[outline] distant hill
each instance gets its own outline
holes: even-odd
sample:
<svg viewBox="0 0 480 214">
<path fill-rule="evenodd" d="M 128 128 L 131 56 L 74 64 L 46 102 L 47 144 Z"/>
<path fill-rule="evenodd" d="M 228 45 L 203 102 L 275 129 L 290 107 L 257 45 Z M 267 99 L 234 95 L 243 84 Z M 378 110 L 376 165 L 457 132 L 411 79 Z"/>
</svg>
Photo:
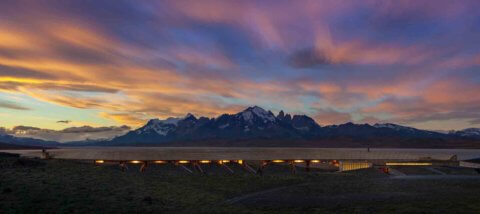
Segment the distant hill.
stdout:
<svg viewBox="0 0 480 214">
<path fill-rule="evenodd" d="M 61 143 L 53 141 L 47 141 L 39 139 L 30 138 L 16 137 L 11 135 L 1 134 L 0 135 L 0 142 L 6 144 L 21 146 L 26 146 L 49 147 L 53 147 L 62 145 Z"/>
<path fill-rule="evenodd" d="M 348 123 L 321 127 L 311 118 L 305 115 L 294 115 L 286 114 L 282 111 L 277 115 L 258 106 L 254 106 L 235 114 L 224 114 L 216 118 L 196 117 L 190 113 L 182 118 L 169 118 L 165 120 L 152 119 L 144 126 L 108 141 L 94 143 L 95 145 L 112 146 L 271 146 L 294 147 L 298 146 L 305 147 L 395 147 L 400 148 L 404 147 L 415 148 L 480 148 L 480 132 L 476 133 L 470 130 L 468 135 L 461 131 L 452 133 L 441 133 L 392 124 L 377 124 L 373 125 Z"/>
<path fill-rule="evenodd" d="M 466 137 L 477 138 L 475 139 L 480 139 L 480 128 L 468 128 L 466 129 L 462 129 L 464 130 L 450 132 L 450 134 L 455 135 Z"/>
<path fill-rule="evenodd" d="M 28 149 L 36 149 L 49 148 L 53 148 L 51 147 L 33 146 L 22 145 L 18 145 L 10 143 L 6 143 L 0 142 L 0 150 L 7 150 Z"/>
</svg>

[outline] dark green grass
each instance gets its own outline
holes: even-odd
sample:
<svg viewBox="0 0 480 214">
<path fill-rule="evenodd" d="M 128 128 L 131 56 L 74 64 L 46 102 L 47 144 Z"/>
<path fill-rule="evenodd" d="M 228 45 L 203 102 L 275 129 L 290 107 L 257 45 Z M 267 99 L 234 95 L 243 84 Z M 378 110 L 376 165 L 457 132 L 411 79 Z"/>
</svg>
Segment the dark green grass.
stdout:
<svg viewBox="0 0 480 214">
<path fill-rule="evenodd" d="M 138 172 L 139 165 L 130 166 L 127 172 L 120 171 L 117 165 L 109 165 L 95 166 L 91 163 L 56 160 L 33 160 L 0 155 L 0 213 L 178 213 L 284 213 L 307 212 L 342 212 L 346 213 L 397 212 L 433 212 L 480 213 L 480 180 L 393 180 L 373 169 L 347 173 L 312 172 L 307 174 L 301 168 L 297 169 L 297 175 L 291 175 L 287 166 L 268 166 L 263 176 L 249 174 L 237 166 L 231 166 L 236 172 L 233 176 L 223 168 L 213 165 L 202 165 L 207 174 L 189 174 L 180 168 L 172 165 L 151 165 L 144 174 Z M 261 194 L 233 204 L 224 203 L 229 199 L 244 195 L 279 187 L 287 187 L 278 191 Z"/>
<path fill-rule="evenodd" d="M 145 173 L 138 172 L 139 165 L 130 165 L 127 172 L 121 172 L 117 166 L 109 165 L 95 166 L 90 163 L 56 160 L 26 160 L 32 163 L 28 165 L 17 164 L 19 160 L 26 161 L 15 157 L 0 157 L 1 161 L 0 190 L 0 210 L 8 212 L 26 212 L 30 213 L 73 212 L 83 213 L 88 212 L 155 212 L 159 211 L 168 212 L 237 212 L 248 211 L 239 206 L 228 206 L 222 203 L 225 199 L 246 193 L 253 192 L 278 186 L 290 185 L 309 180 L 306 176 L 294 176 L 285 171 L 285 173 L 260 176 L 251 175 L 243 172 L 239 169 L 235 169 L 238 173 L 231 176 L 227 171 L 219 167 L 209 166 L 202 166 L 208 173 L 204 175 L 196 173 L 192 175 L 180 168 L 172 165 L 150 166 Z"/>
</svg>

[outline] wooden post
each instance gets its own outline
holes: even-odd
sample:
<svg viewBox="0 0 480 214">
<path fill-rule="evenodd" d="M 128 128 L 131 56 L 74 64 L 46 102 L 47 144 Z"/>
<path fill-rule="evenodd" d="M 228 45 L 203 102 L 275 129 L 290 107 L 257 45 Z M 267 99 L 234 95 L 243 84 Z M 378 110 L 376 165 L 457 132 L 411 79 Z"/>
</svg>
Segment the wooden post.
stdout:
<svg viewBox="0 0 480 214">
<path fill-rule="evenodd" d="M 245 162 L 242 164 L 246 170 L 254 174 L 258 173 L 249 165 Z"/>
<path fill-rule="evenodd" d="M 200 173 L 204 174 L 204 170 L 201 168 L 200 164 L 196 161 L 194 162 L 192 162 L 194 169 L 198 170 Z"/>
<path fill-rule="evenodd" d="M 188 172 L 188 173 L 193 174 L 193 171 L 191 170 L 187 167 L 181 164 L 179 166 L 181 167 Z"/>
<path fill-rule="evenodd" d="M 119 165 L 123 173 L 124 172 L 129 169 L 128 168 L 126 161 L 120 161 Z"/>
<path fill-rule="evenodd" d="M 41 158 L 44 159 L 48 159 L 46 160 L 50 159 L 50 156 L 46 149 L 42 149 L 42 153 Z"/>
<path fill-rule="evenodd" d="M 305 168 L 306 172 L 310 172 L 310 160 L 306 160 L 305 162 L 306 166 Z"/>
<path fill-rule="evenodd" d="M 180 167 L 186 171 L 190 174 L 193 174 L 193 171 L 184 165 L 179 163 L 179 161 L 173 161 L 175 166 L 179 166 Z"/>
<path fill-rule="evenodd" d="M 295 162 L 294 161 L 290 161 L 290 165 L 292 174 L 296 174 L 296 169 Z"/>
<path fill-rule="evenodd" d="M 140 172 L 144 172 L 145 171 L 147 166 L 147 162 L 145 161 L 143 161 L 140 169 Z"/>
<path fill-rule="evenodd" d="M 232 174 L 235 172 L 229 167 L 225 164 L 220 164 L 225 168 Z"/>
<path fill-rule="evenodd" d="M 260 165 L 257 170 L 257 174 L 263 175 L 263 171 L 266 166 L 267 166 L 268 162 L 266 161 L 261 161 Z"/>
</svg>

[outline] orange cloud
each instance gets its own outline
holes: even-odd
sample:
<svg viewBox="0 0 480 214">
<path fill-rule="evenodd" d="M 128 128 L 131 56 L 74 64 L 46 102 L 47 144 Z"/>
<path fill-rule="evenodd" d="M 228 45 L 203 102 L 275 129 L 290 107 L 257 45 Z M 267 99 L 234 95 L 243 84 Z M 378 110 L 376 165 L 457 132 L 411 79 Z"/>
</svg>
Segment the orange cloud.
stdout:
<svg viewBox="0 0 480 214">
<path fill-rule="evenodd" d="M 313 118 L 321 125 L 325 125 L 340 124 L 352 121 L 351 115 L 347 113 L 343 113 L 335 111 L 330 109 L 324 110 L 320 109 Z"/>
<path fill-rule="evenodd" d="M 378 64 L 382 65 L 397 64 L 412 65 L 420 63 L 428 59 L 434 53 L 425 47 L 417 46 L 413 45 L 409 46 L 404 46 L 389 44 L 373 44 L 357 39 L 349 41 L 335 41 L 332 37 L 328 27 L 322 27 L 317 30 L 315 45 L 315 50 L 317 54 L 325 57 L 328 62 L 335 64 L 345 63 L 364 64 Z"/>
<path fill-rule="evenodd" d="M 448 105 L 461 105 L 467 103 L 480 103 L 480 97 L 478 93 L 480 90 L 480 84 L 470 84 L 467 82 L 452 78 L 447 79 L 441 80 L 434 83 L 429 87 L 423 93 L 425 100 L 433 105 L 441 105 L 439 104 Z"/>
<path fill-rule="evenodd" d="M 104 118 L 113 120 L 119 123 L 120 124 L 128 124 L 136 126 L 140 126 L 145 124 L 147 120 L 140 117 L 135 116 L 134 114 L 126 113 L 111 113 L 101 112 L 99 116 Z"/>
<path fill-rule="evenodd" d="M 42 101 L 80 109 L 96 109 L 102 112 L 101 117 L 132 125 L 139 125 L 152 117 L 182 116 L 187 112 L 211 117 L 224 113 L 233 113 L 242 109 L 247 105 L 263 105 L 276 108 L 287 108 L 304 113 L 317 113 L 316 118 L 322 124 L 348 122 L 353 113 L 368 115 L 386 113 L 398 120 L 412 120 L 423 115 L 457 113 L 479 105 L 478 84 L 470 83 L 461 77 L 457 79 L 446 79 L 442 75 L 448 76 L 460 69 L 479 64 L 479 57 L 445 57 L 459 47 L 438 50 L 415 43 L 407 45 L 399 43 L 376 42 L 360 36 L 337 37 L 328 18 L 336 13 L 347 14 L 356 4 L 308 1 L 297 4 L 270 4 L 267 11 L 250 2 L 218 1 L 208 3 L 196 1 L 173 1 L 172 11 L 182 16 L 166 24 L 174 29 L 188 27 L 189 21 L 212 24 L 213 28 L 224 28 L 226 24 L 248 42 L 228 41 L 236 46 L 220 47 L 217 31 L 208 41 L 213 43 L 198 47 L 189 42 L 176 42 L 173 46 L 150 44 L 143 46 L 128 42 L 92 22 L 65 16 L 51 16 L 36 12 L 21 14 L 28 18 L 28 27 L 12 22 L 0 21 L 0 91 L 4 93 L 21 93 Z M 234 58 L 229 51 L 245 48 L 248 55 L 257 56 L 272 54 L 272 58 L 281 59 L 302 45 L 306 45 L 309 51 L 305 57 L 317 57 L 322 59 L 311 59 L 302 65 L 324 64 L 333 66 L 302 73 L 267 57 L 256 64 L 244 61 L 257 59 Z M 380 8 L 379 14 L 390 13 L 393 6 L 387 3 Z M 371 65 L 380 66 L 360 74 L 355 73 L 357 68 L 364 68 Z M 42 11 L 43 5 L 32 3 L 33 11 Z M 389 65 L 401 65 L 400 71 L 391 71 Z M 402 4 L 400 9 L 405 10 L 410 6 Z M 338 68 L 337 65 L 351 65 L 347 68 Z M 293 12 L 285 14 L 286 6 Z M 441 60 L 432 57 L 442 56 Z"/>
</svg>

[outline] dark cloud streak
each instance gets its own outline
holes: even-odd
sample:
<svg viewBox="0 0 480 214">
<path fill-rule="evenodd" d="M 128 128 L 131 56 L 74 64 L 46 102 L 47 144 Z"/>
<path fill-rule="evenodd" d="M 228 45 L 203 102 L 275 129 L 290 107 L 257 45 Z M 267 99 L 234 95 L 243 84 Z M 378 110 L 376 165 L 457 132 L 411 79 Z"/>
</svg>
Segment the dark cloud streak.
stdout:
<svg viewBox="0 0 480 214">
<path fill-rule="evenodd" d="M 291 55 L 288 59 L 287 63 L 293 67 L 298 68 L 310 68 L 323 65 L 330 65 L 331 63 L 325 55 L 318 51 L 313 48 L 308 48 L 296 52 Z"/>
<path fill-rule="evenodd" d="M 22 111 L 31 110 L 30 108 L 19 105 L 8 101 L 1 101 L 0 99 L 0 108 L 3 108 L 15 110 L 20 110 Z"/>
</svg>

